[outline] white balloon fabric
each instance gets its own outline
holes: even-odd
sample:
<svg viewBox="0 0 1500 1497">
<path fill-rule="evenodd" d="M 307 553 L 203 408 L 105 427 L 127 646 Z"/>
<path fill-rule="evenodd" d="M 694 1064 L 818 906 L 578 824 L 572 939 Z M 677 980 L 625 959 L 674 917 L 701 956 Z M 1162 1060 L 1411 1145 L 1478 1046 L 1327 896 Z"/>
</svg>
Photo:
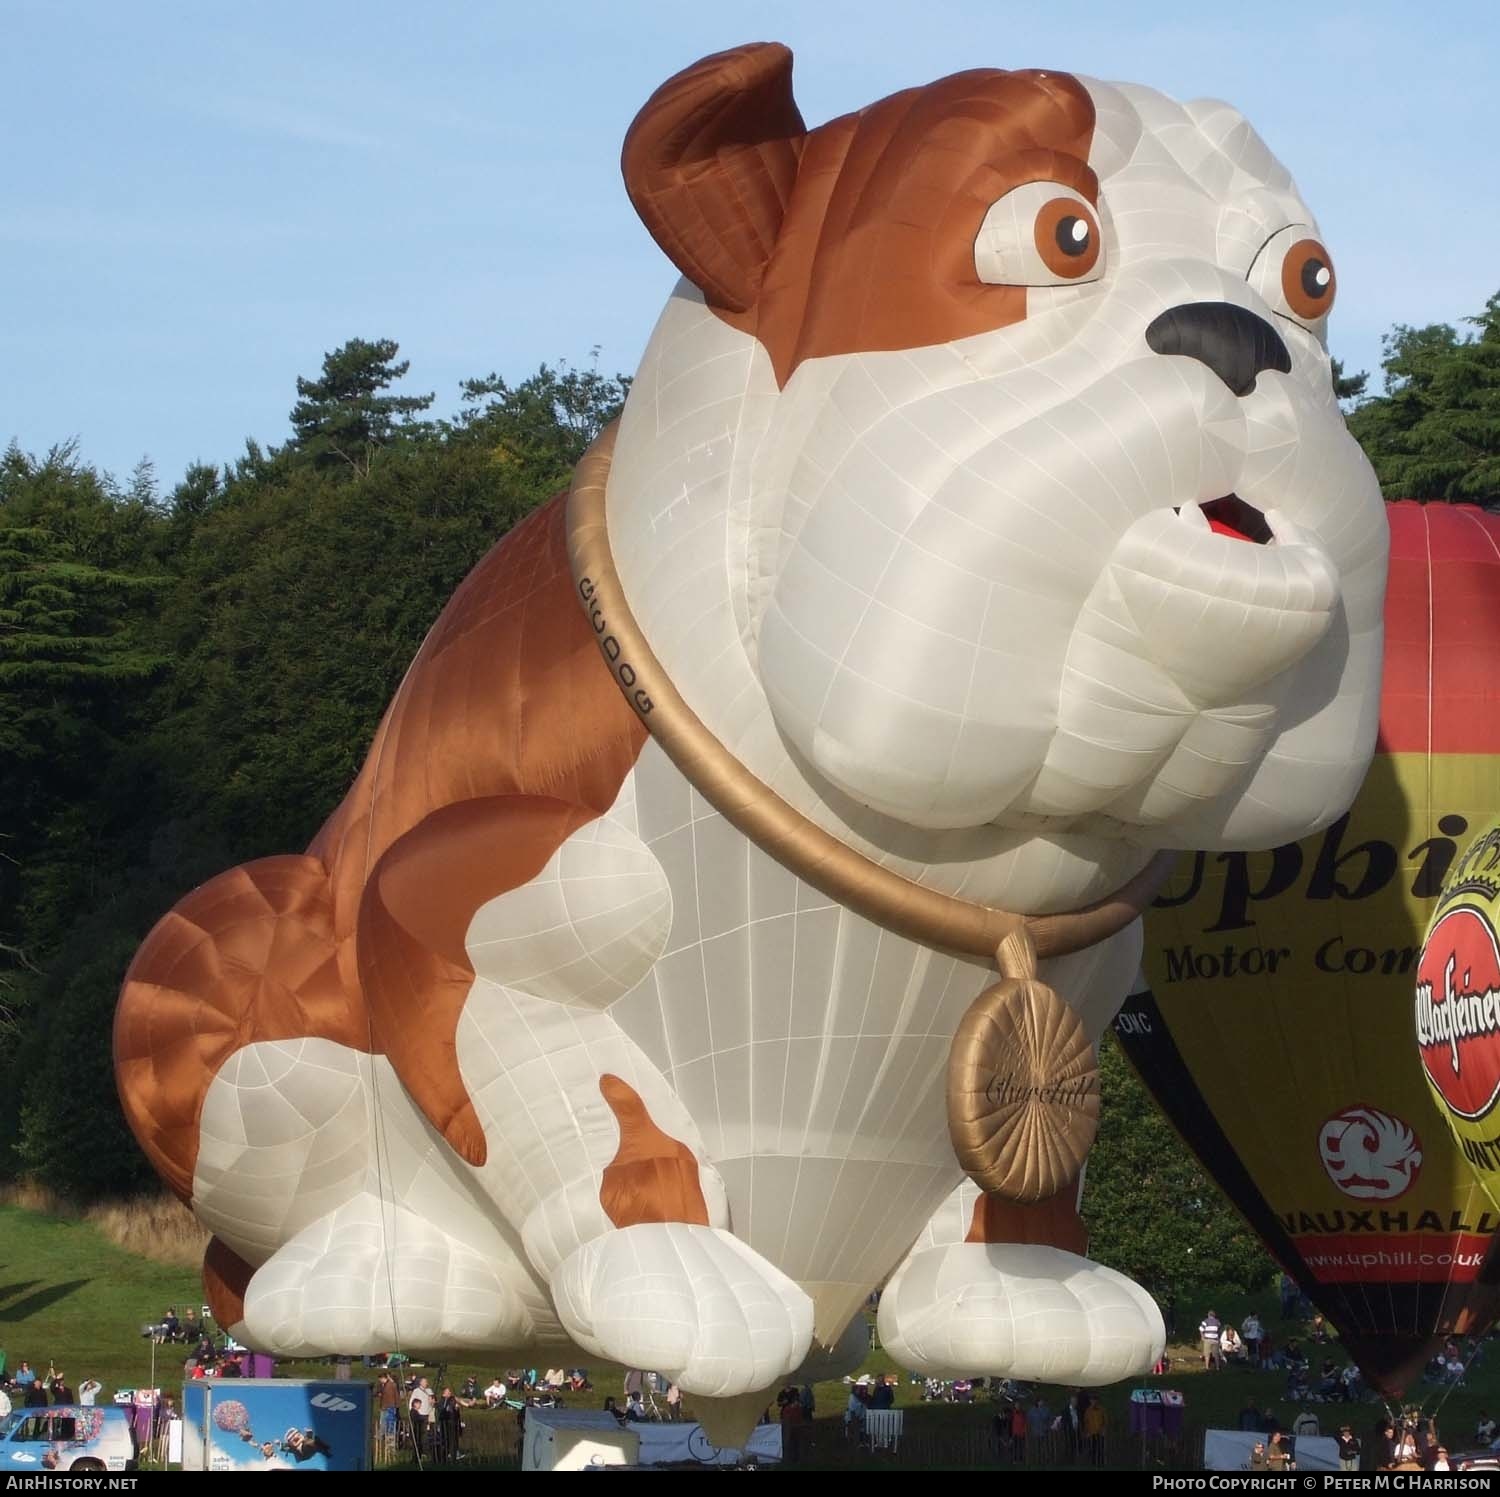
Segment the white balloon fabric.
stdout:
<svg viewBox="0 0 1500 1497">
<path fill-rule="evenodd" d="M 768 45 L 711 57 L 662 87 L 626 141 L 626 185 L 650 230 L 682 272 L 633 383 L 608 466 L 604 541 L 640 634 L 698 722 L 783 810 L 920 890 L 1023 916 L 1076 912 L 1126 886 L 1159 848 L 1267 846 L 1307 834 L 1343 812 L 1364 774 L 1376 730 L 1386 533 L 1376 481 L 1340 419 L 1323 342 L 1333 264 L 1288 175 L 1234 110 L 1054 73 L 967 72 L 808 131 L 790 98 L 790 54 Z M 154 930 L 129 974 L 115 1033 L 121 1097 L 150 1157 L 216 1236 L 208 1273 L 225 1321 L 251 1343 L 290 1352 L 559 1345 L 668 1374 L 690 1395 L 741 1412 L 842 1336 L 877 1284 L 886 1345 L 912 1366 L 1096 1382 L 1143 1370 L 1160 1350 L 1161 1319 L 1135 1286 L 1050 1241 L 988 1241 L 949 1142 L 944 1073 L 956 1027 L 993 967 L 829 892 L 818 861 L 770 855 L 708 780 L 661 747 L 662 720 L 586 577 L 569 576 L 567 507 L 556 503 L 516 528 L 461 587 L 411 668 L 357 784 L 306 855 L 251 863 L 194 892 Z M 1134 925 L 1040 968 L 1096 1040 L 1130 986 L 1141 945 Z"/>
<path fill-rule="evenodd" d="M 1152 1367 L 1165 1349 L 1163 1316 L 1150 1295 L 1122 1274 L 1061 1248 L 1045 1244 L 978 1243 L 962 1240 L 978 1192 L 966 1185 L 939 1211 L 881 1295 L 877 1325 L 883 1349 L 902 1366 L 925 1374 L 954 1377 L 984 1375 L 1092 1386 L 1114 1382 Z"/>
</svg>

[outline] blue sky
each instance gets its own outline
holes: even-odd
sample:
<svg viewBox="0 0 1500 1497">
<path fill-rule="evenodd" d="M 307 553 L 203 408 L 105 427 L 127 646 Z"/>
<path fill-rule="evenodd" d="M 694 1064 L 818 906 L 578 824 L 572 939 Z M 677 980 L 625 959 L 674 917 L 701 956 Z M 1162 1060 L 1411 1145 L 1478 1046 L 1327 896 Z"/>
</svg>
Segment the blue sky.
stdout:
<svg viewBox="0 0 1500 1497">
<path fill-rule="evenodd" d="M 1153 85 L 1179 98 L 1219 96 L 1241 107 L 1293 173 L 1320 222 L 1341 276 L 1331 344 L 1352 367 L 1376 368 L 1382 332 L 1395 322 L 1455 321 L 1500 288 L 1500 216 L 1493 163 L 1500 8 L 1489 1 L 1241 4 L 1115 1 L 807 0 L 613 0 L 407 0 L 195 0 L 0 0 L 0 151 L 6 187 L 0 213 L 0 435 L 35 451 L 77 435 L 85 458 L 123 475 L 147 453 L 168 488 L 189 460 L 233 457 L 247 438 L 284 441 L 296 375 L 316 373 L 324 352 L 353 336 L 397 338 L 413 367 L 406 385 L 454 409 L 459 380 L 494 370 L 519 379 L 545 360 L 583 363 L 597 344 L 603 370 L 632 370 L 674 275 L 633 215 L 618 177 L 619 145 L 632 116 L 659 82 L 700 55 L 746 40 L 782 39 L 795 49 L 797 97 L 810 124 L 959 68 L 1044 66 Z"/>
</svg>

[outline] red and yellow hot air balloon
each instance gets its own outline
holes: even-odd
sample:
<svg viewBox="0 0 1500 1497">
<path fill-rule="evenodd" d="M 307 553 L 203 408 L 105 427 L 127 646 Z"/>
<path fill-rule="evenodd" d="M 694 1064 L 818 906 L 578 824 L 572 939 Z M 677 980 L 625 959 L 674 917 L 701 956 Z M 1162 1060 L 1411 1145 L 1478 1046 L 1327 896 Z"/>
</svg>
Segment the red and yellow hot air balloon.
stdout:
<svg viewBox="0 0 1500 1497">
<path fill-rule="evenodd" d="M 1437 1337 L 1483 1332 L 1500 1312 L 1500 1255 L 1490 1252 L 1500 1217 L 1433 1103 L 1412 1049 L 1412 1005 L 1423 935 L 1436 901 L 1472 833 L 1500 811 L 1500 519 L 1470 506 L 1400 502 L 1387 507 L 1391 536 L 1381 728 L 1376 758 L 1352 810 L 1315 837 L 1266 852 L 1186 855 L 1147 921 L 1145 972 L 1150 987 L 1128 999 L 1116 1023 L 1117 1037 L 1158 1102 L 1235 1205 L 1334 1325 L 1371 1382 L 1388 1395 L 1402 1392 Z"/>
</svg>

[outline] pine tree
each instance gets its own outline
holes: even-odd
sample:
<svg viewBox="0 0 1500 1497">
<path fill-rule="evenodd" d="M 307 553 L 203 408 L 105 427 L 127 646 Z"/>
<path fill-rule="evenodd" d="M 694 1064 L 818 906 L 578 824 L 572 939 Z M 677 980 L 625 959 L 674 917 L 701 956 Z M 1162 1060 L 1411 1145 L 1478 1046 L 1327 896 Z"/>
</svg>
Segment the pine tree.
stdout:
<svg viewBox="0 0 1500 1497">
<path fill-rule="evenodd" d="M 1334 357 L 1331 361 L 1332 369 L 1332 380 L 1335 396 L 1341 402 L 1359 400 L 1365 393 L 1369 377 L 1366 371 L 1350 375 L 1345 373 L 1343 361 Z"/>
<path fill-rule="evenodd" d="M 296 379 L 299 400 L 289 416 L 294 430 L 292 448 L 320 464 L 346 464 L 361 476 L 368 473 L 373 452 L 392 443 L 405 422 L 431 406 L 434 396 L 400 396 L 381 393 L 406 375 L 410 361 L 394 362 L 400 346 L 393 340 L 382 339 L 371 342 L 355 338 L 325 356 L 319 380 Z"/>
<path fill-rule="evenodd" d="M 155 463 L 148 455 L 143 455 L 132 471 L 130 482 L 126 492 L 128 498 L 131 502 L 153 508 L 159 501 Z"/>
<path fill-rule="evenodd" d="M 1363 403 L 1349 416 L 1349 428 L 1373 462 L 1386 498 L 1409 497 L 1490 504 L 1500 503 L 1500 293 L 1496 293 L 1479 316 L 1463 319 L 1478 331 L 1464 337 L 1449 324 L 1420 327 L 1396 326 L 1384 341 L 1385 393 Z"/>
</svg>

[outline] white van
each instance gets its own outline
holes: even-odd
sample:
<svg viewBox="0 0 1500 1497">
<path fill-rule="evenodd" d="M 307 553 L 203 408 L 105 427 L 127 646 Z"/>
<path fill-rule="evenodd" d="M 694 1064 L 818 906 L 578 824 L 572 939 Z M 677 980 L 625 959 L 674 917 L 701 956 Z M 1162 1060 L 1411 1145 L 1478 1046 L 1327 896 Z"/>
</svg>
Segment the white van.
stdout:
<svg viewBox="0 0 1500 1497">
<path fill-rule="evenodd" d="M 133 1470 L 137 1466 L 129 1412 L 124 1407 L 61 1405 L 57 1406 L 17 1409 L 0 1421 L 0 1473 L 15 1474 L 44 1471 L 72 1472 Z"/>
</svg>

